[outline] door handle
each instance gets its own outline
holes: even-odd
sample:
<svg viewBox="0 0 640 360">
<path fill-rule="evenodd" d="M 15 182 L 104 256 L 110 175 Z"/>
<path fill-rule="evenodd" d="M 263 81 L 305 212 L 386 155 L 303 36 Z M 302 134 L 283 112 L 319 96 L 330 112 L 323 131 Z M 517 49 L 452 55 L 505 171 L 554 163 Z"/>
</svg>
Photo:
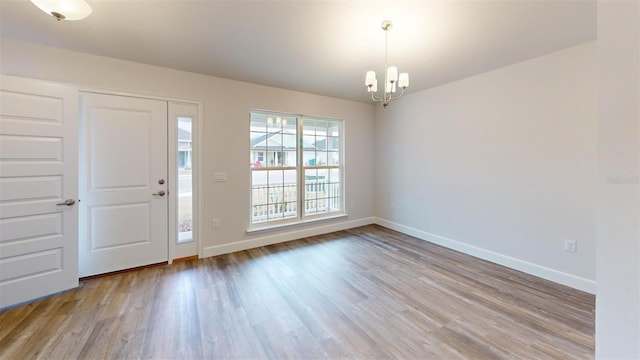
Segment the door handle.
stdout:
<svg viewBox="0 0 640 360">
<path fill-rule="evenodd" d="M 56 205 L 59 206 L 71 206 L 75 204 L 75 200 L 72 199 L 68 199 L 61 203 L 57 203 Z"/>
<path fill-rule="evenodd" d="M 161 190 L 161 191 L 154 193 L 151 195 L 159 196 L 163 196 L 165 195 L 165 191 Z"/>
</svg>

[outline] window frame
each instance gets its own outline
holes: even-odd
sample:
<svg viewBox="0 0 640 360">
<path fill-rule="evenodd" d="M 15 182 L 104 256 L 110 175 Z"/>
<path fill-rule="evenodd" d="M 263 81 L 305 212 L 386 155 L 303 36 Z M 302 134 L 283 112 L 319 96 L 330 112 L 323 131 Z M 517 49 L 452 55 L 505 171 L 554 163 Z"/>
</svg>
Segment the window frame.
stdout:
<svg viewBox="0 0 640 360">
<path fill-rule="evenodd" d="M 187 232 L 181 232 L 179 218 L 181 214 L 180 208 L 181 194 L 179 189 L 180 181 L 180 154 L 181 152 L 185 153 L 184 162 L 185 160 L 184 168 L 186 168 L 188 162 L 191 169 L 191 186 L 192 200 L 194 192 L 193 181 L 193 133 L 196 126 L 194 116 L 190 114 L 188 115 L 176 114 L 173 119 L 175 123 L 176 137 L 176 167 L 175 171 L 177 172 L 175 184 L 176 210 L 176 215 L 178 218 L 176 231 L 177 231 L 176 239 L 175 240 L 178 245 L 197 241 L 196 240 L 193 235 L 194 219 L 194 212 L 193 199 L 190 208 L 191 216 L 192 230 Z M 188 121 L 189 121 L 191 129 L 191 141 L 188 142 L 189 146 L 186 151 L 184 149 L 180 149 L 180 121 Z"/>
<path fill-rule="evenodd" d="M 199 102 L 176 100 L 168 101 L 169 157 L 168 185 L 169 193 L 168 197 L 169 215 L 169 262 L 178 259 L 203 254 L 203 244 L 201 240 L 202 226 L 202 205 L 199 194 L 202 194 L 200 178 L 203 166 L 202 157 L 202 138 L 203 104 Z M 178 196 L 179 192 L 178 185 L 178 120 L 181 117 L 191 118 L 192 124 L 191 155 L 192 175 L 192 222 L 191 241 L 179 242 L 178 215 Z"/>
<path fill-rule="evenodd" d="M 345 120 L 321 116 L 316 116 L 251 109 L 249 116 L 249 157 L 250 167 L 249 188 L 250 192 L 249 201 L 249 223 L 248 232 L 257 231 L 342 217 L 346 216 L 345 199 L 345 166 L 344 162 L 345 156 Z M 296 170 L 296 199 L 295 203 L 296 209 L 296 215 L 288 218 L 283 215 L 282 219 L 266 220 L 254 223 L 254 208 L 261 205 L 254 205 L 254 171 L 267 171 L 267 179 L 271 170 L 284 172 L 292 170 Z M 280 117 L 295 118 L 296 154 L 295 167 L 285 163 L 280 166 L 271 166 L 267 163 L 265 167 L 255 167 L 253 152 L 264 152 L 264 160 L 268 160 L 268 153 L 285 151 L 284 147 L 273 150 L 266 145 L 264 149 L 257 150 L 252 148 L 253 133 L 259 133 L 253 130 L 253 114 L 276 118 Z M 325 152 L 328 158 L 330 152 L 338 152 L 337 160 L 338 164 L 305 164 L 305 139 L 304 127 L 305 121 L 324 121 L 338 125 L 338 136 L 325 135 Z M 337 210 L 307 214 L 306 209 L 307 196 L 306 191 L 307 185 L 329 187 L 333 184 L 329 178 L 331 169 L 336 169 L 339 173 L 337 185 L 338 191 L 338 196 L 321 198 L 329 203 L 332 198 L 334 203 L 338 205 Z M 309 183 L 305 176 L 308 170 L 326 170 L 327 180 L 322 183 Z M 336 151 L 329 151 L 329 140 L 337 137 L 338 146 Z M 283 199 L 272 204 L 285 204 L 284 195 L 285 183 L 283 179 Z M 269 125 L 266 121 L 265 132 L 265 141 L 268 141 Z M 268 207 L 270 203 L 263 205 Z M 267 216 L 269 211 L 267 207 Z"/>
</svg>

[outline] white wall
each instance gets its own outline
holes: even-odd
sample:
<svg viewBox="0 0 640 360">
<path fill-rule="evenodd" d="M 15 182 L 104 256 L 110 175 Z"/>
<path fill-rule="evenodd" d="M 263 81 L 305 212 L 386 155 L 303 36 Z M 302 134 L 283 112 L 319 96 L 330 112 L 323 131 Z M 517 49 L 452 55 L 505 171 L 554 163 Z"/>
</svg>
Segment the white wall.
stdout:
<svg viewBox="0 0 640 360">
<path fill-rule="evenodd" d="M 373 125 L 374 111 L 372 105 L 234 81 L 114 59 L 58 49 L 3 38 L 1 44 L 1 72 L 6 74 L 69 83 L 87 87 L 140 94 L 200 101 L 204 102 L 204 168 L 203 173 L 204 237 L 205 256 L 288 240 L 363 224 L 370 223 L 374 214 L 373 190 L 374 162 L 374 129 Z M 329 221 L 277 231 L 248 234 L 250 194 L 249 143 L 249 111 L 253 108 L 345 119 L 345 145 L 347 182 L 345 203 L 355 202 L 355 207 L 348 209 L 349 218 Z M 211 183 L 213 172 L 226 172 L 228 181 L 224 183 Z M 213 218 L 220 218 L 220 228 L 214 231 L 208 226 Z"/>
<path fill-rule="evenodd" d="M 597 236 L 596 352 L 597 359 L 640 359 L 640 184 L 640 63 L 640 2 L 634 1 L 598 1 L 599 108 L 598 130 L 599 140 L 599 180 L 600 190 L 598 199 Z"/>
<path fill-rule="evenodd" d="M 376 111 L 376 213 L 380 223 L 425 239 L 580 289 L 595 293 L 595 228 L 597 168 L 597 69 L 596 42 L 590 42 L 575 47 L 445 85 L 408 95 L 386 108 L 378 107 Z M 564 239 L 578 240 L 577 254 L 563 251 Z"/>
</svg>

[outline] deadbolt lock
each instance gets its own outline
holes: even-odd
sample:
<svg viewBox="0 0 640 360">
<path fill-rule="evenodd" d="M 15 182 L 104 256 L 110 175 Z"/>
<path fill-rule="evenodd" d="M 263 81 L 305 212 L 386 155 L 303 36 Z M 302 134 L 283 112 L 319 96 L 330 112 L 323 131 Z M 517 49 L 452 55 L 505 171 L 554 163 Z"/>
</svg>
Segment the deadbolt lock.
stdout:
<svg viewBox="0 0 640 360">
<path fill-rule="evenodd" d="M 158 182 L 158 184 L 162 185 L 163 183 L 164 185 L 165 181 L 164 179 L 160 179 Z"/>
</svg>

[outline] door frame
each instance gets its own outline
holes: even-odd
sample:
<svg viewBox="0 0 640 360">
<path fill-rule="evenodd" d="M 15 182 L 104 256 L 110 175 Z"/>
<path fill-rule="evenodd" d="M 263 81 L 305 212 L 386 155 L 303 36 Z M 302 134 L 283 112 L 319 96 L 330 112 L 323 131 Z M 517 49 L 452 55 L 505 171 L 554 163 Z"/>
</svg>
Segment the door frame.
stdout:
<svg viewBox="0 0 640 360">
<path fill-rule="evenodd" d="M 203 242 L 200 235 L 203 234 L 203 223 L 202 218 L 203 214 L 201 197 L 202 189 L 200 180 L 203 168 L 202 150 L 203 142 L 203 120 L 204 114 L 202 101 L 175 98 L 160 96 L 83 87 L 78 88 L 79 93 L 89 93 L 166 101 L 168 110 L 168 140 L 167 144 L 168 160 L 168 178 L 170 189 L 168 193 L 168 263 L 171 264 L 174 260 L 194 256 L 202 259 L 203 249 Z M 173 191 L 177 178 L 177 133 L 172 124 L 173 117 L 177 113 L 171 109 L 181 105 L 195 107 L 194 114 L 188 114 L 193 116 L 192 155 L 193 173 L 192 171 L 193 201 L 193 247 L 188 247 L 177 243 L 177 191 Z M 85 164 L 79 163 L 79 169 Z"/>
</svg>

